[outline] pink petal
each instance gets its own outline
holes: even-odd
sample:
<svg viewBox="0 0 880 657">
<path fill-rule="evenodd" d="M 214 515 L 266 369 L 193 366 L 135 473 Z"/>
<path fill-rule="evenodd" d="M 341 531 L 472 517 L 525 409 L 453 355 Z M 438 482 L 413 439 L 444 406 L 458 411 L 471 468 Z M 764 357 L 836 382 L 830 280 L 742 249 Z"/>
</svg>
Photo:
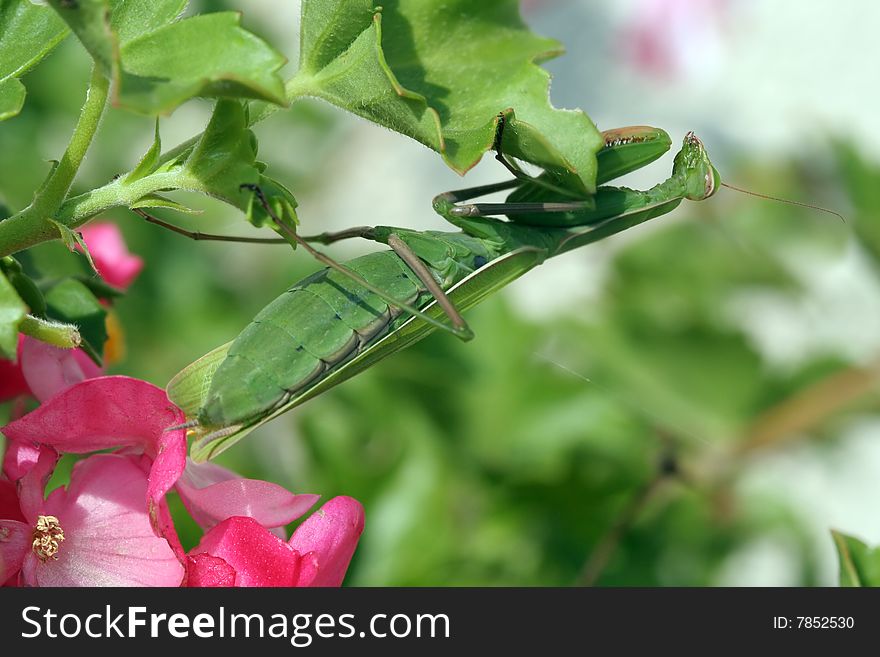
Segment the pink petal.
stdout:
<svg viewBox="0 0 880 657">
<path fill-rule="evenodd" d="M 109 376 L 85 380 L 54 396 L 31 413 L 5 426 L 2 431 L 7 438 L 25 443 L 51 445 L 61 452 L 84 453 L 122 446 L 137 446 L 154 459 L 150 476 L 149 497 L 157 504 L 184 470 L 186 455 L 186 437 L 184 429 L 164 431 L 168 427 L 183 423 L 185 415 L 167 399 L 165 391 L 144 381 L 122 376 Z"/>
<path fill-rule="evenodd" d="M 140 257 L 130 254 L 119 229 L 115 224 L 104 222 L 94 222 L 82 228 L 81 232 L 97 269 L 102 278 L 111 285 L 123 289 L 128 287 L 140 272 L 143 266 L 143 261 Z"/>
<path fill-rule="evenodd" d="M 25 560 L 24 577 L 26 584 L 44 586 L 179 586 L 185 570 L 166 540 L 155 535 L 151 526 L 145 502 L 147 479 L 140 467 L 128 457 L 112 454 L 98 454 L 78 462 L 72 472 L 70 484 L 64 494 L 50 496 L 42 510 L 43 514 L 56 516 L 65 535 L 56 559 L 42 562 L 32 553 Z"/>
<path fill-rule="evenodd" d="M 24 560 L 31 548 L 32 540 L 32 528 L 24 522 L 8 519 L 0 519 L 0 583 L 6 582 L 21 569 Z"/>
<path fill-rule="evenodd" d="M 39 447 L 32 444 L 22 443 L 11 440 L 7 442 L 3 465 L 3 473 L 13 482 L 18 480 L 32 468 L 36 464 L 39 457 L 40 451 Z"/>
<path fill-rule="evenodd" d="M 148 510 L 152 526 L 156 535 L 166 539 L 180 562 L 184 564 L 186 557 L 185 551 L 176 533 L 172 516 L 167 503 L 164 499 L 156 500 L 149 498 Z M 148 457 L 144 455 L 129 454 L 129 458 L 139 466 L 142 472 L 149 476 L 154 462 Z M 128 450 L 118 450 L 117 454 L 123 454 Z"/>
<path fill-rule="evenodd" d="M 205 553 L 222 559 L 235 570 L 235 585 L 241 587 L 294 586 L 298 576 L 300 556 L 295 550 L 261 526 L 255 519 L 244 517 L 232 517 L 220 523 L 204 535 L 199 545 L 188 555 L 193 557 Z M 201 572 L 196 575 L 201 578 Z"/>
<path fill-rule="evenodd" d="M 350 497 L 340 496 L 332 499 L 325 504 L 298 527 L 288 543 L 303 556 L 303 565 L 296 585 L 321 587 L 340 586 L 342 582 L 364 527 L 364 513 L 362 505 L 356 500 Z"/>
<path fill-rule="evenodd" d="M 235 571 L 224 559 L 206 554 L 197 554 L 187 558 L 187 587 L 231 587 L 235 585 Z"/>
<path fill-rule="evenodd" d="M 44 492 L 47 481 L 52 474 L 59 457 L 58 453 L 50 447 L 41 447 L 37 462 L 24 474 L 18 482 L 18 489 L 20 508 L 22 513 L 28 522 L 34 522 L 44 504 Z"/>
<path fill-rule="evenodd" d="M 232 516 L 252 517 L 264 527 L 271 528 L 284 526 L 304 514 L 319 499 L 318 495 L 292 493 L 280 486 L 266 481 L 245 479 L 231 471 L 211 463 L 196 464 L 188 458 L 185 471 L 177 482 L 177 490 L 185 506 L 194 519 L 203 529 L 208 530 L 223 520 Z"/>
<path fill-rule="evenodd" d="M 43 402 L 59 392 L 83 380 L 100 376 L 103 372 L 82 350 L 61 349 L 29 337 L 24 340 L 21 357 L 21 366 L 24 377 L 34 397 Z"/>
</svg>

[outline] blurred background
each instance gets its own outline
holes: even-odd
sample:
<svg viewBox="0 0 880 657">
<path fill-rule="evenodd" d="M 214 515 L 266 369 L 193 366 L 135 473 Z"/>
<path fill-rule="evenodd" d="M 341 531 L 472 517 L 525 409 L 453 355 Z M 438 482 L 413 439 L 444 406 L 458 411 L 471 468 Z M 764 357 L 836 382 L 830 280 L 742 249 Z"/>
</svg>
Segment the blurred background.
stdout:
<svg viewBox="0 0 880 657">
<path fill-rule="evenodd" d="M 568 54 L 545 65 L 554 75 L 551 97 L 556 107 L 582 107 L 601 129 L 633 124 L 663 126 L 677 143 L 689 129 L 701 136 L 724 180 L 748 190 L 826 206 L 846 215 L 846 223 L 828 214 L 723 190 L 715 197 L 545 264 L 467 314 L 478 339 L 468 344 L 437 334 L 260 429 L 218 459 L 247 477 L 268 479 L 298 492 L 355 496 L 366 507 L 366 529 L 346 582 L 352 585 L 835 585 L 838 577 L 831 528 L 880 544 L 880 156 L 874 62 L 880 60 L 879 6 L 872 2 L 713 0 L 528 0 L 522 16 L 536 32 L 562 40 Z M 113 369 L 163 386 L 180 368 L 236 335 L 257 311 L 317 264 L 285 247 L 194 243 L 118 211 L 110 216 L 147 267 L 117 307 L 126 336 L 128 356 Z M 370 223 L 444 229 L 429 202 L 440 191 L 505 179 L 505 172 L 489 157 L 462 181 L 425 147 L 316 101 L 304 101 L 255 127 L 269 172 L 295 192 L 304 234 Z M 23 207 L 70 135 L 88 78 L 88 58 L 72 38 L 24 80 L 29 97 L 22 115 L 0 125 L 1 199 L 14 210 Z M 89 189 L 132 167 L 151 142 L 153 121 L 111 109 L 77 183 Z M 241 9 L 245 24 L 284 52 L 296 70 L 299 2 L 192 2 L 192 10 Z M 253 234 L 242 217 L 223 205 L 193 197 L 200 217 L 164 216 L 192 228 L 230 234 Z M 211 104 L 196 100 L 161 122 L 163 144 L 169 148 L 204 128 Z M 59 273 L 83 264 L 56 243 L 31 251 L 32 263 Z M 671 154 L 624 182 L 646 188 L 668 176 Z M 352 242 L 331 248 L 339 259 L 357 255 L 371 246 Z M 191 546 L 199 534 L 180 514 L 180 535 Z"/>
</svg>

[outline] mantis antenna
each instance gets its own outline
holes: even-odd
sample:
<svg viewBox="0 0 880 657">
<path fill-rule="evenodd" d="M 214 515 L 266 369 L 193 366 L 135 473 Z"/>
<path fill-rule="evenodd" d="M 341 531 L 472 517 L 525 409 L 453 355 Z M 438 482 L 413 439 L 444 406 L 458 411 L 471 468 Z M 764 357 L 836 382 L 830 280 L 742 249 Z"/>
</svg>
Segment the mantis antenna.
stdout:
<svg viewBox="0 0 880 657">
<path fill-rule="evenodd" d="M 835 211 L 816 205 L 773 196 L 761 193 L 751 191 L 734 186 L 724 182 L 720 182 L 721 186 L 725 187 L 734 191 L 753 196 L 765 199 L 807 208 L 830 214 L 839 218 L 842 222 L 846 223 L 845 217 L 841 214 Z"/>
</svg>

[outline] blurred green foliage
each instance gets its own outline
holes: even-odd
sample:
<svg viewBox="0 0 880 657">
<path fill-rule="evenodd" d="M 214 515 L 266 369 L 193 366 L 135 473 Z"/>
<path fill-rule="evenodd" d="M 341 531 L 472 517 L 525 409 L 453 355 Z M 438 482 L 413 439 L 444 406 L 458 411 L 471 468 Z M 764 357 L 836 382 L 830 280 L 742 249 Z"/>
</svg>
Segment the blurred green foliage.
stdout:
<svg viewBox="0 0 880 657">
<path fill-rule="evenodd" d="M 868 380 L 815 419 L 799 400 L 809 387 L 831 383 L 855 367 L 840 351 L 815 345 L 793 362 L 780 362 L 755 337 L 754 318 L 740 311 L 743 296 L 758 293 L 795 304 L 809 296 L 802 269 L 825 266 L 853 249 L 880 265 L 880 167 L 870 164 L 852 143 L 831 145 L 825 157 L 784 163 L 744 162 L 724 174 L 740 186 L 842 207 L 847 224 L 797 207 L 727 193 L 617 239 L 566 257 L 589 260 L 602 253 L 610 260 L 596 295 L 579 294 L 586 281 L 571 280 L 572 304 L 540 319 L 527 318 L 506 293 L 487 301 L 467 316 L 478 337 L 469 345 L 437 334 L 263 428 L 219 460 L 245 476 L 269 479 L 297 491 L 357 497 L 366 507 L 366 528 L 347 582 L 356 585 L 710 585 L 732 581 L 738 555 L 767 540 L 784 545 L 794 584 L 819 584 L 822 558 L 803 510 L 787 499 L 745 492 L 739 482 L 754 462 L 804 441 L 840 441 L 853 418 L 877 415 L 876 387 Z M 129 356 L 113 370 L 164 385 L 182 366 L 232 337 L 282 289 L 317 266 L 302 254 L 275 247 L 193 243 L 144 223 L 128 212 L 108 216 L 121 226 L 132 251 L 146 259 L 146 270 L 116 306 L 125 331 Z M 81 47 L 70 39 L 25 79 L 29 99 L 21 115 L 0 127 L 3 203 L 16 210 L 26 204 L 73 125 L 89 68 Z M 341 193 L 331 157 L 355 128 L 335 110 L 305 101 L 257 130 L 262 143 L 291 157 L 272 159 L 273 173 L 300 198 Z M 95 186 L 132 167 L 152 139 L 153 121 L 111 109 L 77 184 Z M 55 242 L 33 249 L 22 261 L 48 275 L 88 271 L 82 258 Z M 214 232 L 251 234 L 245 221 L 228 208 L 197 198 L 204 215 L 174 221 Z M 163 140 L 169 147 L 203 128 L 210 105 L 196 100 L 163 123 Z M 197 531 L 175 504 L 185 546 L 197 541 Z M 354 217 L 351 222 L 410 225 L 408 217 Z M 321 218 L 303 216 L 305 224 L 318 228 Z"/>
</svg>

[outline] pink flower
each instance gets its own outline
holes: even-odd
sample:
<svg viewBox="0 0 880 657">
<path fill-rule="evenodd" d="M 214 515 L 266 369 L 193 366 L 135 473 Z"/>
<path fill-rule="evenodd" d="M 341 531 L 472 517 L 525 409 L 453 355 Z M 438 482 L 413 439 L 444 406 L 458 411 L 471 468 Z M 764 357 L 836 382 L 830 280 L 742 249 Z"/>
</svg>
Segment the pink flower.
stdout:
<svg viewBox="0 0 880 657">
<path fill-rule="evenodd" d="M 170 543 L 154 533 L 145 501 L 148 484 L 146 475 L 134 458 L 116 454 L 97 454 L 78 462 L 73 470 L 69 486 L 55 490 L 44 500 L 43 491 L 57 459 L 57 452 L 44 447 L 38 461 L 19 482 L 20 518 L 0 518 L 0 581 L 20 571 L 20 582 L 27 586 L 177 586 L 183 578 L 184 570 Z"/>
<path fill-rule="evenodd" d="M 226 519 L 205 534 L 200 544 L 187 555 L 187 586 L 281 586 L 294 587 L 317 586 L 339 586 L 342 582 L 364 526 L 363 508 L 358 501 L 348 497 L 335 497 L 328 502 L 298 527 L 289 542 L 285 542 L 260 525 L 255 519 L 237 516 Z"/>
<path fill-rule="evenodd" d="M 83 380 L 56 393 L 35 410 L 1 428 L 8 441 L 3 467 L 6 479 L 0 479 L 0 583 L 14 575 L 22 584 L 40 586 L 102 585 L 177 585 L 183 578 L 185 564 L 187 586 L 340 586 L 364 526 L 363 509 L 358 502 L 345 496 L 332 499 L 298 527 L 288 542 L 283 527 L 302 515 L 317 501 L 317 495 L 297 495 L 269 482 L 245 479 L 217 465 L 187 463 L 185 429 L 167 429 L 184 421 L 183 413 L 168 401 L 164 391 L 145 382 L 117 375 Z M 178 539 L 164 497 L 175 486 L 194 519 L 207 531 L 198 547 L 185 555 Z M 60 452 L 81 454 L 120 447 L 115 453 L 93 455 L 76 464 L 69 486 L 42 498 L 45 485 Z"/>
<path fill-rule="evenodd" d="M 99 273 L 106 282 L 115 287 L 125 289 L 130 285 L 140 272 L 143 267 L 143 262 L 140 257 L 130 254 L 119 229 L 115 224 L 107 222 L 93 222 L 82 228 L 81 233 Z"/>
<path fill-rule="evenodd" d="M 146 493 L 151 517 L 158 526 L 158 506 L 184 470 L 186 457 L 186 430 L 165 431 L 168 427 L 184 423 L 184 414 L 170 402 L 163 390 L 143 381 L 123 376 L 110 376 L 84 380 L 55 395 L 32 412 L 2 428 L 2 433 L 11 441 L 27 446 L 50 446 L 60 452 L 81 454 L 120 447 L 128 447 L 147 456 L 149 475 Z"/>
<path fill-rule="evenodd" d="M 319 499 L 319 495 L 291 493 L 279 485 L 260 480 L 244 479 L 235 473 L 220 466 L 210 463 L 196 464 L 188 458 L 186 468 L 176 485 L 176 489 L 189 513 L 206 532 L 225 519 L 234 516 L 253 517 L 260 525 L 268 529 L 281 528 L 303 515 Z M 284 538 L 283 533 L 273 532 Z"/>
<path fill-rule="evenodd" d="M 708 75 L 712 73 L 722 50 L 721 34 L 724 23 L 724 14 L 728 0 L 637 0 L 631 19 L 627 20 L 621 40 L 628 58 L 635 68 L 647 75 L 671 78 L 683 75 L 687 76 Z"/>
</svg>

